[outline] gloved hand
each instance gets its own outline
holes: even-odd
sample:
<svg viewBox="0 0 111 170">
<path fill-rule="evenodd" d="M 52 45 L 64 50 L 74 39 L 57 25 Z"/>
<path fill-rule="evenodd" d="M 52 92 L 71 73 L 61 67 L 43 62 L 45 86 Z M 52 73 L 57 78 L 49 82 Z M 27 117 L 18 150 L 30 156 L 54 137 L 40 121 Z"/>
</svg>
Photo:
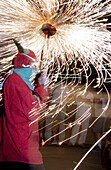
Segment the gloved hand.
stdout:
<svg viewBox="0 0 111 170">
<path fill-rule="evenodd" d="M 38 79 L 39 84 L 44 85 L 45 85 L 45 86 L 49 84 L 49 77 L 47 76 L 47 72 L 42 72 L 44 73 L 41 73 L 40 77 Z"/>
</svg>

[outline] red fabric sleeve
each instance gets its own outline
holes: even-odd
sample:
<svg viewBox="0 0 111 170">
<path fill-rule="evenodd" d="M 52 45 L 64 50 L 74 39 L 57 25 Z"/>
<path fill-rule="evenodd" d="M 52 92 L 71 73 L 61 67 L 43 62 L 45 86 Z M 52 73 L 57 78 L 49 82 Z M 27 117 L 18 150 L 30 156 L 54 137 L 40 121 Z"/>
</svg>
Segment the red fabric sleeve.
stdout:
<svg viewBox="0 0 111 170">
<path fill-rule="evenodd" d="M 21 78 L 20 79 L 20 80 L 16 82 L 16 80 L 15 80 L 10 76 L 5 83 L 4 90 L 4 95 L 5 109 L 10 111 L 10 113 L 17 113 L 17 115 L 23 115 L 29 120 L 33 120 L 39 116 L 40 110 L 41 109 L 39 103 L 39 102 L 34 96 L 31 91 Z M 43 96 L 46 95 L 44 90 L 43 87 L 39 86 L 40 87 L 36 88 L 36 96 L 40 97 L 40 101 L 43 98 L 47 98 Z M 34 116 L 29 116 L 32 115 Z M 33 114 L 34 113 L 36 114 Z"/>
<path fill-rule="evenodd" d="M 48 99 L 49 93 L 49 89 L 48 92 L 45 90 L 44 85 L 42 85 L 38 84 L 34 91 L 34 94 L 39 97 L 42 101 L 47 101 Z"/>
</svg>

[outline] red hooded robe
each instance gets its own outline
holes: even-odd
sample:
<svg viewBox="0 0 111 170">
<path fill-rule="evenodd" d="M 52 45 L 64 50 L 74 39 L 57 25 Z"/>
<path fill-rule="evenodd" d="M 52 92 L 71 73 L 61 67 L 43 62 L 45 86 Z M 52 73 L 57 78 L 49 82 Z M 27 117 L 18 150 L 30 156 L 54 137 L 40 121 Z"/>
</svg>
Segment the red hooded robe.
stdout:
<svg viewBox="0 0 111 170">
<path fill-rule="evenodd" d="M 4 102 L 5 112 L 3 115 L 3 141 L 1 145 L 0 143 L 0 161 L 7 161 L 22 162 L 32 164 L 43 164 L 41 153 L 39 151 L 39 140 L 38 125 L 38 121 L 30 125 L 31 122 L 39 117 L 40 109 L 39 101 L 36 98 L 32 93 L 32 91 L 23 80 L 20 76 L 15 73 L 14 73 L 8 77 L 4 84 Z M 40 100 L 42 104 L 42 100 L 46 100 L 48 95 L 48 94 L 44 88 L 44 85 L 41 85 L 37 84 L 39 85 L 35 88 L 34 92 L 40 99 Z M 37 114 L 32 116 L 31 117 L 32 111 L 34 108 Z"/>
</svg>

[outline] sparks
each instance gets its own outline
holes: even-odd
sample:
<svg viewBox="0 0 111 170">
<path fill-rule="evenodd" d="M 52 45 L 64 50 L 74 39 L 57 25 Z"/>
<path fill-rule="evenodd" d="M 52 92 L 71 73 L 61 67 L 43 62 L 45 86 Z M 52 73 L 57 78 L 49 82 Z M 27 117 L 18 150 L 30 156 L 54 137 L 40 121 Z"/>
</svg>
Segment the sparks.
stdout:
<svg viewBox="0 0 111 170">
<path fill-rule="evenodd" d="M 43 55 L 42 68 L 48 65 L 50 69 L 50 74 L 52 74 L 51 70 L 55 70 L 55 65 L 52 63 L 56 63 L 57 71 L 55 77 L 61 74 L 63 66 L 67 65 L 67 70 L 70 64 L 74 61 L 74 68 L 76 68 L 76 64 L 79 60 L 82 67 L 85 72 L 86 80 L 88 84 L 88 77 L 86 69 L 89 69 L 89 65 L 92 64 L 98 73 L 98 87 L 105 79 L 101 70 L 104 69 L 107 74 L 111 75 L 105 68 L 103 64 L 104 59 L 110 63 L 111 61 L 111 33 L 107 30 L 108 24 L 107 25 L 108 18 L 105 16 L 109 16 L 111 12 L 111 8 L 110 1 L 108 0 L 104 2 L 100 0 L 89 0 L 84 2 L 80 0 L 81 1 L 74 1 L 70 0 L 66 1 L 61 0 L 53 0 L 49 1 L 39 0 L 19 0 L 21 1 L 13 0 L 6 0 L 5 2 L 5 4 L 3 0 L 0 1 L 0 13 L 1 17 L 0 24 L 0 40 L 1 44 L 0 49 L 1 58 L 0 56 L 1 65 L 7 65 L 15 55 L 17 51 L 14 44 L 10 39 L 17 39 L 25 48 L 29 47 L 36 53 L 38 62 L 40 62 L 40 55 L 43 50 Z M 59 64 L 61 59 L 61 65 Z M 1 67 L 2 72 L 3 67 Z"/>
</svg>

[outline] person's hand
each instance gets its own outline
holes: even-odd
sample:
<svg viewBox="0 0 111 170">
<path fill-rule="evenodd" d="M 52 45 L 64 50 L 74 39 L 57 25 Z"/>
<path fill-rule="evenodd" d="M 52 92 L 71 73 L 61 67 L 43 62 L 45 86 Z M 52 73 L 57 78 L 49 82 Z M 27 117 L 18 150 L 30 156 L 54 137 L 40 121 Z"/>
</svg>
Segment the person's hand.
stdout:
<svg viewBox="0 0 111 170">
<path fill-rule="evenodd" d="M 44 85 L 48 85 L 49 83 L 49 77 L 48 77 L 46 72 L 42 72 L 39 78 L 38 79 L 39 84 Z"/>
<path fill-rule="evenodd" d="M 34 81 L 34 86 L 36 87 L 39 83 L 38 79 L 40 78 L 41 74 L 41 72 L 37 74 Z"/>
</svg>

